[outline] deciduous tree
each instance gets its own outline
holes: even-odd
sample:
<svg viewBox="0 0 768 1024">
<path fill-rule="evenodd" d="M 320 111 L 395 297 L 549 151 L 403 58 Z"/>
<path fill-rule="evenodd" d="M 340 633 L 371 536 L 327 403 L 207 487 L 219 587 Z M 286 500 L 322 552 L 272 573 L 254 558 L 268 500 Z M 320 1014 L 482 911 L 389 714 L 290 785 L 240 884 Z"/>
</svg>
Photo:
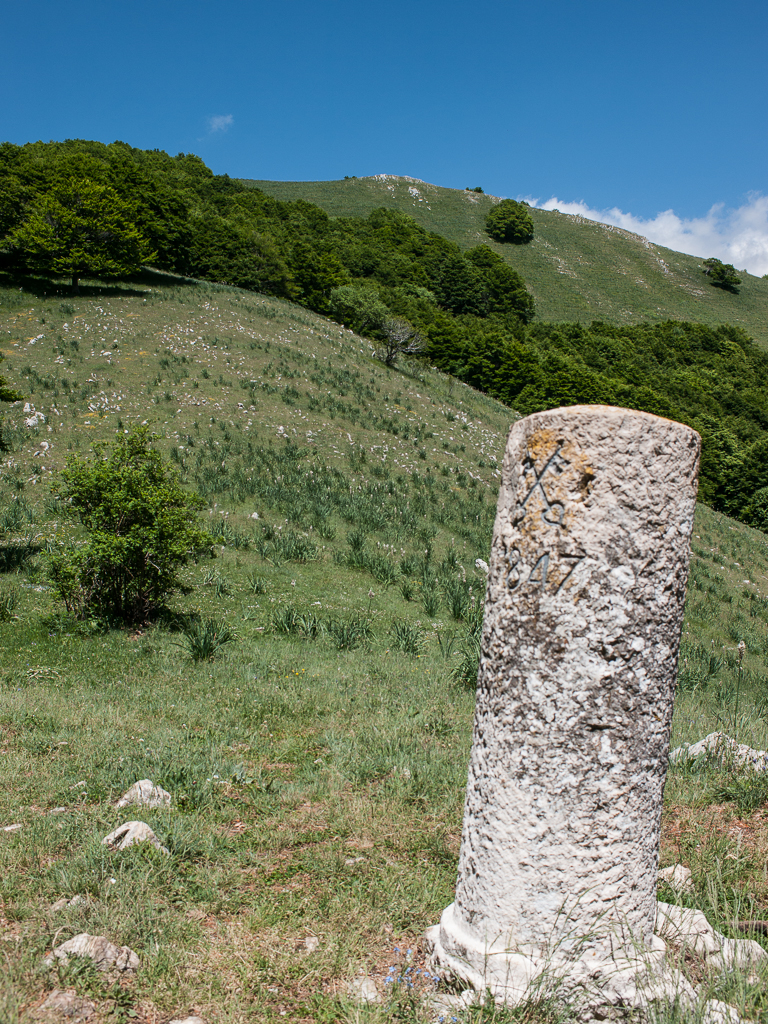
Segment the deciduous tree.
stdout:
<svg viewBox="0 0 768 1024">
<path fill-rule="evenodd" d="M 710 283 L 714 286 L 738 294 L 738 286 L 742 283 L 733 265 L 722 263 L 718 258 L 710 258 L 704 261 L 704 266 L 703 273 L 710 277 Z"/>
<path fill-rule="evenodd" d="M 534 226 L 527 205 L 510 199 L 504 199 L 492 208 L 486 218 L 485 225 L 487 233 L 496 241 L 519 244 L 529 242 L 534 236 Z"/>
<path fill-rule="evenodd" d="M 110 187 L 84 179 L 72 178 L 54 185 L 51 190 L 37 198 L 21 224 L 9 237 L 10 244 L 30 268 L 53 274 L 71 275 L 73 292 L 77 292 L 80 276 L 87 275 L 110 278 L 122 277 L 136 272 L 145 264 L 153 259 L 155 254 L 134 223 L 133 207 Z"/>
</svg>

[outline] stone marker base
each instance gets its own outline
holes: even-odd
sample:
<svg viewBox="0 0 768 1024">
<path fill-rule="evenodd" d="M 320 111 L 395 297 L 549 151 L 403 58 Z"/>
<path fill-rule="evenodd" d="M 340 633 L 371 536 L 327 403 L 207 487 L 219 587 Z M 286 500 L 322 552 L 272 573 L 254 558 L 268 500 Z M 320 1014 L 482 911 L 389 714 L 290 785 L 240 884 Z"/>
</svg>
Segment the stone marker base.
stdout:
<svg viewBox="0 0 768 1024">
<path fill-rule="evenodd" d="M 643 1011 L 662 1004 L 675 1004 L 686 1013 L 700 1012 L 703 1024 L 738 1024 L 741 1019 L 734 1008 L 715 1000 L 704 1001 L 673 963 L 685 948 L 698 955 L 715 972 L 737 969 L 751 971 L 768 962 L 768 953 L 754 940 L 730 940 L 713 929 L 702 913 L 659 902 L 655 932 L 649 947 L 642 949 L 629 948 L 605 960 L 590 951 L 558 956 L 557 950 L 542 954 L 507 950 L 501 942 L 484 943 L 455 915 L 453 903 L 443 913 L 440 924 L 428 929 L 425 935 L 432 971 L 450 984 L 462 983 L 483 999 L 489 994 L 499 1004 L 515 1006 L 527 999 L 554 997 L 573 1006 L 582 1022 L 611 1019 L 627 1010 Z M 676 949 L 668 956 L 668 942 Z"/>
</svg>

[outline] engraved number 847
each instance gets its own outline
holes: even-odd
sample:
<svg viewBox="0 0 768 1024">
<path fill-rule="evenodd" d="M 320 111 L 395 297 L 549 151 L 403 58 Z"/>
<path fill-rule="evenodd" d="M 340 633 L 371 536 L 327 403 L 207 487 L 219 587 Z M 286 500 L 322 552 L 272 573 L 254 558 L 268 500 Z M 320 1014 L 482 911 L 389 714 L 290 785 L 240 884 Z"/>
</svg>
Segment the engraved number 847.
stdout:
<svg viewBox="0 0 768 1024">
<path fill-rule="evenodd" d="M 558 580 L 553 579 L 549 574 L 550 566 L 550 553 L 546 552 L 539 555 L 527 576 L 524 569 L 520 564 L 521 560 L 521 554 L 518 548 L 512 548 L 506 556 L 509 569 L 506 579 L 506 583 L 511 591 L 517 590 L 523 583 L 538 586 L 543 592 L 546 588 L 549 579 L 549 589 L 555 589 L 555 593 L 559 593 L 573 573 L 586 556 L 582 554 L 558 554 L 557 562 L 564 562 L 568 568 L 564 576 Z"/>
</svg>

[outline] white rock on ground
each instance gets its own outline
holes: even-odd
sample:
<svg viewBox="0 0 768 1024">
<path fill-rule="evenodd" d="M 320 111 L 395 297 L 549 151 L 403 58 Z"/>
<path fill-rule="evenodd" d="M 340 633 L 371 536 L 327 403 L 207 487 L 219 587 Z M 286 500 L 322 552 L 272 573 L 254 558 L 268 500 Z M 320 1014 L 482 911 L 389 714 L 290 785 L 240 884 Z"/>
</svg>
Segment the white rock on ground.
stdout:
<svg viewBox="0 0 768 1024">
<path fill-rule="evenodd" d="M 154 832 L 146 823 L 138 821 L 130 821 L 120 826 L 102 840 L 102 844 L 108 846 L 113 850 L 124 850 L 133 845 L 148 841 L 153 846 L 165 854 L 169 854 L 169 850 L 161 845 Z"/>
<path fill-rule="evenodd" d="M 163 806 L 170 806 L 172 795 L 160 787 L 155 785 L 151 780 L 145 779 L 134 783 L 118 801 L 115 807 L 122 808 L 132 805 L 145 806 L 151 808 L 157 808 Z"/>
<path fill-rule="evenodd" d="M 691 870 L 680 863 L 663 869 L 658 872 L 658 879 L 665 881 L 676 894 L 691 894 L 695 891 L 691 878 Z"/>
<path fill-rule="evenodd" d="M 759 943 L 751 939 L 730 939 L 715 930 L 701 911 L 677 907 L 659 901 L 656 922 L 656 934 L 664 940 L 691 950 L 706 959 L 706 963 L 721 972 L 735 968 L 746 969 L 768 962 L 768 954 Z"/>
<path fill-rule="evenodd" d="M 358 1002 L 365 1003 L 377 1003 L 380 999 L 377 987 L 372 978 L 366 976 L 362 976 L 354 979 L 348 983 L 347 990 L 351 998 Z"/>
<path fill-rule="evenodd" d="M 737 742 L 719 730 L 710 734 L 695 744 L 685 744 L 673 750 L 669 756 L 669 764 L 682 764 L 709 757 L 715 760 L 725 761 L 737 767 L 747 767 L 759 772 L 768 771 L 768 751 L 758 750 Z"/>
<path fill-rule="evenodd" d="M 70 899 L 63 897 L 56 901 L 50 908 L 52 912 L 58 912 L 68 907 L 75 907 L 83 902 L 83 897 L 80 895 L 76 895 Z"/>
<path fill-rule="evenodd" d="M 169 1022 L 169 1024 L 204 1024 L 203 1020 L 198 1016 L 192 1015 L 184 1018 L 175 1019 Z"/>
<path fill-rule="evenodd" d="M 709 1000 L 704 1005 L 701 1018 L 701 1024 L 741 1024 L 742 1020 L 736 1008 L 719 1000 Z"/>
<path fill-rule="evenodd" d="M 93 960 L 97 968 L 104 971 L 131 972 L 138 970 L 140 962 L 136 953 L 127 946 L 116 947 L 105 936 L 93 936 L 87 933 L 81 933 L 53 949 L 45 958 L 45 962 L 51 967 L 57 959 L 66 964 L 70 956 L 88 957 Z"/>
<path fill-rule="evenodd" d="M 74 1024 L 86 1020 L 95 1012 L 95 1005 L 87 999 L 78 995 L 74 990 L 66 990 L 54 989 L 33 1015 L 36 1018 L 45 1017 L 60 1021 L 63 1017 Z"/>
</svg>

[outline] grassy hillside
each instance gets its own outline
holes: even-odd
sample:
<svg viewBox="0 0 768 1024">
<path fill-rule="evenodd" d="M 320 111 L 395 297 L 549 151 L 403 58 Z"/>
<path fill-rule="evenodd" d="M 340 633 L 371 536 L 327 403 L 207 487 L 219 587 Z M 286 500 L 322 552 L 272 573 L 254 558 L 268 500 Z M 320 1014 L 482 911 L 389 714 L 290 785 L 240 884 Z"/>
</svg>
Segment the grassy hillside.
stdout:
<svg viewBox="0 0 768 1024">
<path fill-rule="evenodd" d="M 81 297 L 0 288 L 0 338 L 6 375 L 30 396 L 4 416 L 0 490 L 0 833 L 0 1020 L 27 1023 L 53 988 L 74 988 L 97 1007 L 91 1020 L 160 1022 L 198 1012 L 208 1024 L 248 1021 L 427 1021 L 421 998 L 432 986 L 421 974 L 410 989 L 403 973 L 424 963 L 419 938 L 453 896 L 474 697 L 459 670 L 473 658 L 472 625 L 485 585 L 474 559 L 487 558 L 505 437 L 514 413 L 446 376 L 416 365 L 390 370 L 371 357 L 370 343 L 302 308 L 249 293 L 155 275 L 134 286 L 84 286 Z M 151 427 L 187 485 L 205 495 L 215 556 L 188 567 L 168 619 L 128 633 L 70 619 L 56 603 L 45 574 L 46 551 L 82 540 L 82 531 L 55 497 L 56 474 L 66 459 L 138 422 Z M 719 727 L 760 748 L 768 748 L 768 549 L 764 535 L 702 508 L 698 509 L 673 743 L 697 739 Z M 697 891 L 685 899 L 731 935 L 736 918 L 767 918 L 765 786 L 712 765 L 675 770 L 668 776 L 662 860 L 690 865 Z M 85 931 L 134 948 L 143 966 L 117 988 L 85 963 L 49 973 L 40 962 L 52 943 Z M 753 1020 L 766 1020 L 766 979 L 738 972 L 709 981 L 699 960 L 689 957 L 685 969 Z M 230 624 L 240 636 L 213 660 L 192 661 L 184 625 L 194 613 Z M 145 819 L 171 856 L 142 847 L 110 854 L 100 841 L 122 821 Z M 120 792 L 145 777 L 172 792 L 171 810 L 115 809 Z M 374 980 L 381 1002 L 361 1007 L 352 1003 L 347 985 L 362 974 Z M 561 1019 L 540 1008 L 523 1019 L 533 1022 Z M 740 675 L 734 649 L 743 638 L 748 652 Z M 486 1010 L 482 1020 L 510 1021 L 511 1015 Z"/>
<path fill-rule="evenodd" d="M 490 196 L 432 185 L 404 177 L 380 175 L 327 182 L 280 182 L 256 180 L 249 183 L 280 200 L 304 199 L 317 204 L 332 216 L 366 215 L 378 206 L 393 207 L 414 217 L 422 226 L 469 248 L 483 242 L 502 255 L 524 278 L 535 297 L 539 319 L 587 322 L 598 319 L 621 324 L 679 319 L 715 325 L 730 323 L 743 327 L 759 342 L 768 347 L 768 281 L 744 273 L 738 296 L 710 286 L 701 270 L 701 259 L 669 250 L 621 229 L 553 211 L 530 210 L 535 224 L 535 237 L 529 245 L 504 245 L 491 241 L 483 229 L 484 219 L 496 199 Z"/>
</svg>

